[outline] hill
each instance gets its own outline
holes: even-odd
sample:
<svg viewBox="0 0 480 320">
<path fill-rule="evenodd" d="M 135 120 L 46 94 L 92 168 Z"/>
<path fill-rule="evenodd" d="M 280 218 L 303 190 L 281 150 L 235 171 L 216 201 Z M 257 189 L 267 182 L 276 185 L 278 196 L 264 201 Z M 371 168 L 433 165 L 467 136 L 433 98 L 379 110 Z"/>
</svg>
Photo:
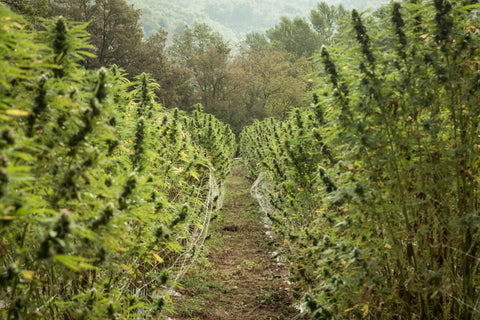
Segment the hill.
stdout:
<svg viewBox="0 0 480 320">
<path fill-rule="evenodd" d="M 167 30 L 170 35 L 181 31 L 185 25 L 191 25 L 196 22 L 205 23 L 220 33 L 230 42 L 236 43 L 245 38 L 246 34 L 253 31 L 262 32 L 274 26 L 280 21 L 280 17 L 285 16 L 291 18 L 297 16 L 308 17 L 310 10 L 314 9 L 319 1 L 315 0 L 298 0 L 293 3 L 288 0 L 199 0 L 195 1 L 183 0 L 126 0 L 142 11 L 141 21 L 146 37 L 152 35 L 161 27 Z M 337 5 L 342 4 L 348 9 L 355 7 L 360 10 L 373 9 L 388 1 L 376 0 L 327 0 L 326 3 Z"/>
</svg>

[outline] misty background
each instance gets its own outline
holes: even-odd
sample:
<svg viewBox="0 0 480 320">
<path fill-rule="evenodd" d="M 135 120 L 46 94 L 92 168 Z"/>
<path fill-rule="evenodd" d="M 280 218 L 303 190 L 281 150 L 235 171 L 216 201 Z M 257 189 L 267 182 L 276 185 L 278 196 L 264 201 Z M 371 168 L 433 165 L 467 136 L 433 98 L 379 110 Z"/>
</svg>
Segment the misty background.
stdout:
<svg viewBox="0 0 480 320">
<path fill-rule="evenodd" d="M 195 0 L 127 0 L 128 3 L 133 4 L 136 8 L 141 10 L 141 22 L 145 37 L 155 34 L 161 27 L 167 31 L 170 36 L 183 31 L 185 24 L 190 26 L 196 23 L 205 23 L 218 32 L 228 41 L 233 44 L 238 43 L 243 40 L 248 33 L 253 32 L 263 33 L 268 29 L 273 27 L 279 22 L 281 17 L 293 18 L 297 17 L 308 18 L 311 10 L 315 9 L 319 1 L 315 0 L 298 0 L 294 1 L 284 0 Z M 355 8 L 361 11 L 376 9 L 389 2 L 380 0 L 329 0 L 325 3 L 336 6 L 342 5 L 348 10 Z"/>
</svg>

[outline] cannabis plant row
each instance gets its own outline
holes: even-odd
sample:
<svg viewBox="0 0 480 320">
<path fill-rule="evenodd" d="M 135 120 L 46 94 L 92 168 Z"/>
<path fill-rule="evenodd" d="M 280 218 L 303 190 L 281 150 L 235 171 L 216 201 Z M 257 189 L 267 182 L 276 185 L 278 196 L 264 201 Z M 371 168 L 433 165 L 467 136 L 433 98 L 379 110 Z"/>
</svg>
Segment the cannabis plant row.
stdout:
<svg viewBox="0 0 480 320">
<path fill-rule="evenodd" d="M 252 179 L 262 173 L 262 196 L 269 204 L 267 212 L 274 224 L 285 255 L 290 262 L 295 295 L 302 301 L 308 314 L 315 319 L 479 319 L 479 178 L 479 139 L 480 93 L 479 53 L 480 47 L 477 1 L 414 0 L 393 3 L 374 16 L 352 12 L 350 38 L 331 48 L 324 47 L 318 57 L 318 75 L 312 95 L 313 105 L 307 110 L 294 110 L 287 121 L 267 120 L 253 124 L 242 132 L 241 149 Z"/>
<path fill-rule="evenodd" d="M 160 318 L 168 310 L 169 292 L 201 250 L 211 216 L 219 206 L 222 184 L 234 148 L 234 139 L 200 140 L 201 133 L 206 130 L 232 137 L 230 129 L 212 117 L 196 126 L 189 125 L 195 120 L 177 110 L 166 110 L 155 101 L 154 90 L 158 85 L 145 73 L 129 82 L 120 68 L 85 70 L 78 65 L 80 61 L 91 54 L 84 25 L 71 23 L 62 18 L 44 22 L 43 31 L 32 30 L 20 17 L 0 6 L 0 226 L 0 319 L 115 319 Z M 196 118 L 208 117 L 200 112 Z"/>
</svg>

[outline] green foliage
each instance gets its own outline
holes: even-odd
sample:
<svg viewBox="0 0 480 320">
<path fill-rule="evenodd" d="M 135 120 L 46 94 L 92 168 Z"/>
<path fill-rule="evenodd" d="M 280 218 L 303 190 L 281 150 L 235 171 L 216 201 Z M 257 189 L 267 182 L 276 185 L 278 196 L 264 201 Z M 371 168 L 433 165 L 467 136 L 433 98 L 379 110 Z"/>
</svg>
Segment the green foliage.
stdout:
<svg viewBox="0 0 480 320">
<path fill-rule="evenodd" d="M 305 58 L 297 58 L 294 53 L 290 53 L 282 50 L 277 50 L 271 46 L 256 49 L 251 48 L 235 59 L 232 80 L 233 84 L 236 90 L 237 96 L 230 95 L 230 99 L 234 101 L 234 105 L 242 106 L 244 111 L 241 115 L 245 117 L 240 128 L 250 123 L 255 119 L 263 119 L 267 117 L 273 117 L 284 120 L 289 112 L 293 107 L 304 107 L 308 105 L 304 98 L 307 94 L 310 86 L 307 76 L 313 69 L 312 63 Z"/>
<path fill-rule="evenodd" d="M 314 105 L 307 111 L 294 110 L 285 122 L 266 120 L 246 128 L 241 135 L 241 149 L 253 180 L 259 175 L 266 210 L 277 231 L 277 240 L 284 245 L 284 252 L 293 264 L 291 274 L 297 297 L 302 298 L 312 319 L 477 319 L 479 230 L 478 225 L 478 153 L 479 85 L 478 59 L 480 44 L 478 29 L 478 5 L 468 1 L 411 1 L 392 4 L 375 17 L 365 17 L 354 10 L 352 14 L 352 35 L 357 43 L 354 47 L 323 48 L 318 58 L 323 67 L 314 95 Z"/>
<path fill-rule="evenodd" d="M 2 0 L 0 3 L 7 5 L 10 9 L 23 15 L 27 20 L 35 25 L 39 23 L 38 18 L 46 14 L 48 7 L 48 0 Z"/>
<path fill-rule="evenodd" d="M 126 81 L 122 68 L 87 70 L 79 67 L 85 56 L 91 57 L 87 40 L 86 25 L 71 23 L 62 18 L 45 22 L 42 33 L 25 30 L 23 19 L 0 5 L 0 102 L 0 230 L 0 317 L 9 319 L 58 318 L 74 319 L 149 318 L 159 317 L 169 302 L 167 291 L 180 277 L 183 271 L 199 254 L 208 229 L 209 216 L 219 205 L 218 185 L 228 172 L 226 168 L 234 146 L 234 139 L 228 127 L 211 116 L 208 124 L 213 132 L 225 131 L 225 140 L 195 142 L 207 127 L 189 125 L 194 120 L 176 111 L 168 112 L 155 101 L 154 92 L 158 87 L 148 75 L 142 74 L 133 82 Z M 197 118 L 207 117 L 199 111 Z"/>
<path fill-rule="evenodd" d="M 319 39 L 317 35 L 312 29 L 307 21 L 298 17 L 291 20 L 283 16 L 280 23 L 273 28 L 266 31 L 266 35 L 270 40 L 273 46 L 280 48 L 288 52 L 294 53 L 299 57 L 305 57 L 307 58 L 312 56 L 320 46 Z"/>
<path fill-rule="evenodd" d="M 246 33 L 245 42 L 246 46 L 252 51 L 258 51 L 263 49 L 268 46 L 269 43 L 266 35 L 265 34 L 261 34 L 257 32 L 252 32 L 247 34 Z"/>
<path fill-rule="evenodd" d="M 348 15 L 348 11 L 340 4 L 337 8 L 333 5 L 329 5 L 323 1 L 317 4 L 317 9 L 310 12 L 310 20 L 314 29 L 320 37 L 320 40 L 323 45 L 331 45 L 334 35 L 341 31 L 342 27 L 342 22 L 346 17 Z"/>
<path fill-rule="evenodd" d="M 191 94 L 186 96 L 181 106 L 186 110 L 196 103 L 202 103 L 207 113 L 218 115 L 223 111 L 225 99 L 225 88 L 228 76 L 227 68 L 229 60 L 230 48 L 221 35 L 213 31 L 210 27 L 205 24 L 195 24 L 193 28 L 186 27 L 184 32 L 175 36 L 169 50 L 174 58 L 177 65 L 182 69 L 186 70 L 187 77 L 183 80 L 190 86 Z"/>
<path fill-rule="evenodd" d="M 187 126 L 192 134 L 194 141 L 202 147 L 206 153 L 205 155 L 209 160 L 212 166 L 218 170 L 214 173 L 222 182 L 229 175 L 231 162 L 236 153 L 236 143 L 235 136 L 229 126 L 222 123 L 210 114 L 206 114 L 202 112 L 201 105 L 198 105 L 196 110 L 193 113 L 191 119 L 187 124 Z"/>
</svg>

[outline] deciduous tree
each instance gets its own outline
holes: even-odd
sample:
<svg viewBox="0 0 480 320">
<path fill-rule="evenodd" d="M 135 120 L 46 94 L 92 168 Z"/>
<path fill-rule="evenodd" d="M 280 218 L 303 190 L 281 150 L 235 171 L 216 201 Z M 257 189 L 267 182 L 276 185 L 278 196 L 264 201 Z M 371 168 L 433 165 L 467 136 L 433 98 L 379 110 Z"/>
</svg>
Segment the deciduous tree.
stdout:
<svg viewBox="0 0 480 320">
<path fill-rule="evenodd" d="M 310 20 L 312 24 L 314 29 L 320 37 L 320 42 L 325 45 L 329 45 L 332 41 L 334 36 L 339 30 L 339 26 L 341 25 L 341 21 L 347 17 L 348 13 L 347 11 L 341 4 L 337 6 L 329 5 L 324 1 L 317 4 L 317 9 L 310 12 Z"/>
<path fill-rule="evenodd" d="M 46 13 L 48 0 L 1 0 L 0 3 L 7 5 L 10 9 L 23 15 L 31 22 L 36 24 L 38 21 L 38 17 L 43 15 Z"/>
<path fill-rule="evenodd" d="M 265 117 L 274 117 L 278 119 L 284 119 L 289 111 L 294 107 L 300 107 L 305 105 L 303 98 L 307 90 L 308 84 L 306 76 L 312 69 L 311 63 L 304 58 L 298 58 L 292 53 L 276 49 L 271 46 L 261 50 L 257 50 L 245 52 L 242 56 L 237 59 L 235 63 L 239 65 L 245 75 L 241 81 L 246 83 L 243 95 L 243 103 L 251 118 L 262 119 Z M 239 83 L 238 86 L 243 85 Z"/>
<path fill-rule="evenodd" d="M 192 99 L 188 99 L 183 107 L 188 109 L 196 102 L 201 102 L 204 106 L 206 112 L 216 114 L 220 113 L 222 92 L 228 77 L 227 68 L 229 61 L 229 55 L 231 50 L 220 34 L 214 32 L 210 27 L 205 24 L 196 24 L 191 28 L 186 26 L 183 33 L 175 36 L 170 51 L 178 67 L 182 67 L 190 71 L 191 77 L 185 80 L 194 86 L 195 91 Z"/>
<path fill-rule="evenodd" d="M 50 0 L 50 6 L 51 10 L 50 15 L 54 16 L 61 15 L 66 16 L 75 21 L 90 22 L 87 28 L 91 38 L 90 42 L 93 46 L 93 51 L 97 57 L 86 60 L 85 66 L 89 68 L 93 68 L 106 65 L 116 64 L 125 68 L 127 72 L 131 73 L 134 69 L 135 61 L 137 58 L 137 49 L 141 46 L 143 34 L 139 21 L 140 15 L 140 11 L 129 5 L 123 0 L 97 0 L 93 1 L 85 0 Z"/>
<path fill-rule="evenodd" d="M 267 30 L 266 34 L 274 46 L 292 53 L 294 53 L 299 57 L 311 57 L 320 46 L 320 43 L 317 34 L 312 29 L 308 22 L 301 18 L 297 17 L 292 20 L 282 16 L 280 23 L 271 29 Z"/>
</svg>

